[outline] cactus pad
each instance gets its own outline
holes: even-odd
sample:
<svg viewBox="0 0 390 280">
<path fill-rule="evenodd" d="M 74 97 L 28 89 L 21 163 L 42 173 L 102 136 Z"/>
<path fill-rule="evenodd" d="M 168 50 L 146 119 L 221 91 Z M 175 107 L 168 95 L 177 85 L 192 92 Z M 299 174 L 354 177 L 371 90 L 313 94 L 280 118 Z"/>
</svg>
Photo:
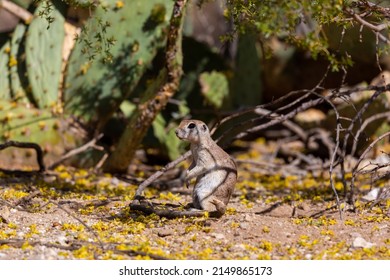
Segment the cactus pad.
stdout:
<svg viewBox="0 0 390 280">
<path fill-rule="evenodd" d="M 159 48 L 165 44 L 165 29 L 168 23 L 168 19 L 164 12 L 171 10 L 174 2 L 170 0 L 152 0 L 144 1 L 140 0 L 124 1 L 108 0 L 104 8 L 100 6 L 96 8 L 94 17 L 90 18 L 85 32 L 81 33 L 69 61 L 65 80 L 64 95 L 65 110 L 80 117 L 85 121 L 98 120 L 100 124 L 104 124 L 107 120 L 119 107 L 121 102 L 131 94 L 145 70 L 149 67 Z M 107 54 L 108 50 L 112 55 L 112 63 L 104 63 Z M 108 40 L 112 40 L 116 43 L 107 50 L 104 44 Z M 100 36 L 104 39 L 98 42 L 95 36 Z M 98 27 L 103 25 L 108 25 L 107 29 Z M 92 43 L 92 47 L 88 47 L 87 42 Z M 85 54 L 86 50 L 89 56 Z"/>
<path fill-rule="evenodd" d="M 0 50 L 0 73 L 2 73 L 0 76 L 0 99 L 9 99 L 11 98 L 10 93 L 9 70 L 9 61 L 10 43 L 6 42 L 2 47 Z"/>
<path fill-rule="evenodd" d="M 26 41 L 26 54 L 27 72 L 31 87 L 31 94 L 34 102 L 38 108 L 45 108 L 53 106 L 58 102 L 58 96 L 60 84 L 62 57 L 62 47 L 65 34 L 64 29 L 64 19 L 60 12 L 56 9 L 50 10 L 50 16 L 55 20 L 49 24 L 46 19 L 38 15 L 43 8 L 42 4 L 35 10 L 35 17 L 29 26 Z"/>
</svg>

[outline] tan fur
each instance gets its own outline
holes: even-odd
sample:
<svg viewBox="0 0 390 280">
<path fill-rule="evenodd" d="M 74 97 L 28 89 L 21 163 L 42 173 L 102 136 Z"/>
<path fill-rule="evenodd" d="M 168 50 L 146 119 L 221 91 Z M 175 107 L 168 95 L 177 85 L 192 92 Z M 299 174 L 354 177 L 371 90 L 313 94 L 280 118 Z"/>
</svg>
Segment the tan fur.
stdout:
<svg viewBox="0 0 390 280">
<path fill-rule="evenodd" d="M 237 169 L 234 160 L 221 148 L 214 142 L 210 135 L 209 129 L 202 121 L 196 120 L 183 120 L 176 130 L 176 134 L 179 139 L 191 142 L 191 149 L 193 160 L 186 174 L 186 181 L 196 177 L 196 181 L 193 192 L 193 199 L 192 206 L 197 209 L 213 212 L 220 216 L 224 214 L 237 180 Z"/>
</svg>

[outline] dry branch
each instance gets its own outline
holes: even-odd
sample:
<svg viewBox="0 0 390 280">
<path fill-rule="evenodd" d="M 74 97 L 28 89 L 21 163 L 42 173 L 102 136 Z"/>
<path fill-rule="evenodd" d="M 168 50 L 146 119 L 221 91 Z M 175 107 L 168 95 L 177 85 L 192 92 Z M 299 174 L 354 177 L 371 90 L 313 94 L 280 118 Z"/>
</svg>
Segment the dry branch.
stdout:
<svg viewBox="0 0 390 280">
<path fill-rule="evenodd" d="M 358 141 L 362 132 L 364 132 L 364 130 L 368 125 L 374 121 L 382 118 L 386 118 L 390 119 L 390 112 L 386 112 L 382 113 L 376 114 L 364 120 L 363 124 L 360 127 L 355 136 L 355 140 L 353 144 L 351 153 L 349 154 L 353 155 L 355 154 L 357 147 Z"/>
<path fill-rule="evenodd" d="M 390 131 L 385 133 L 373 141 L 364 151 L 360 157 L 352 170 L 352 181 L 353 179 L 359 171 L 358 169 L 360 164 L 369 151 L 380 141 L 385 138 L 390 136 Z"/>
<path fill-rule="evenodd" d="M 9 12 L 15 15 L 26 22 L 29 22 L 33 17 L 33 15 L 28 11 L 12 2 L 7 0 L 1 0 L 0 3 L 0 8 L 3 8 Z"/>
<path fill-rule="evenodd" d="M 91 140 L 85 144 L 81 146 L 70 151 L 64 155 L 58 160 L 49 166 L 49 170 L 53 169 L 66 160 L 87 150 L 91 148 L 97 149 L 101 150 L 102 148 L 98 146 L 96 146 L 96 142 L 100 140 L 103 136 L 103 134 L 99 134 L 99 135 L 95 137 Z"/>
<path fill-rule="evenodd" d="M 104 251 L 104 247 L 103 243 L 100 238 L 98 234 L 89 226 L 81 219 L 76 216 L 72 213 L 63 207 L 58 203 L 50 199 L 48 204 L 50 203 L 56 206 L 61 210 L 63 211 L 71 217 L 75 219 L 83 225 L 86 229 L 92 233 L 98 242 L 98 243 L 103 251 Z"/>
<path fill-rule="evenodd" d="M 172 169 L 173 168 L 179 163 L 185 160 L 191 156 L 191 151 L 187 151 L 187 152 L 175 160 L 171 162 L 166 165 L 161 169 L 153 174 L 140 184 L 136 192 L 135 199 L 141 199 L 142 197 L 142 193 L 147 186 L 148 186 L 162 175 L 168 170 Z"/>
<path fill-rule="evenodd" d="M 146 200 L 139 200 L 141 201 L 134 200 L 130 205 L 130 209 L 134 211 L 140 211 L 148 215 L 154 214 L 160 217 L 164 217 L 170 219 L 194 217 L 203 217 L 220 218 L 222 215 L 217 211 L 208 212 L 206 211 L 195 209 L 191 209 L 177 210 L 178 206 L 174 205 L 169 209 L 165 204 L 163 205 L 150 202 Z"/>
</svg>

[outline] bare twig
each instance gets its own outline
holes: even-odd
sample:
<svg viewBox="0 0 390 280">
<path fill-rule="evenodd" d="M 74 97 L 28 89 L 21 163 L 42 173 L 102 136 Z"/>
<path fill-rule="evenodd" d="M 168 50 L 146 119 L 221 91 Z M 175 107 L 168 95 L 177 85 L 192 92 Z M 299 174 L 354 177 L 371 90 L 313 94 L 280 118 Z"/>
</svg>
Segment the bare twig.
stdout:
<svg viewBox="0 0 390 280">
<path fill-rule="evenodd" d="M 191 156 L 191 151 L 187 151 L 187 152 L 175 160 L 171 162 L 166 165 L 161 169 L 153 174 L 142 183 L 139 186 L 136 192 L 135 199 L 142 199 L 142 193 L 146 187 L 150 185 L 151 183 L 157 179 L 167 171 L 173 168 L 179 163 L 185 160 Z"/>
<path fill-rule="evenodd" d="M 359 172 L 358 169 L 360 164 L 370 150 L 380 141 L 386 137 L 390 136 L 390 131 L 385 133 L 372 142 L 364 151 L 356 163 L 353 169 L 352 170 L 351 187 L 351 191 L 353 190 L 356 177 Z M 352 194 L 353 196 L 353 193 Z"/>
<path fill-rule="evenodd" d="M 33 15 L 28 11 L 12 2 L 7 0 L 1 0 L 0 3 L 0 9 L 1 7 L 3 8 L 11 13 L 15 15 L 26 22 L 29 22 L 33 17 Z"/>
<path fill-rule="evenodd" d="M 21 204 L 23 204 L 29 201 L 40 194 L 41 194 L 41 191 L 37 190 L 33 192 L 26 196 L 21 198 L 14 203 L 13 203 L 12 207 L 15 207 Z"/>
<path fill-rule="evenodd" d="M 239 133 L 235 138 L 236 139 L 240 139 L 245 137 L 249 135 L 250 134 L 260 131 L 272 126 L 282 123 L 287 120 L 292 118 L 299 112 L 301 112 L 310 108 L 318 105 L 324 102 L 322 98 L 316 98 L 318 99 L 308 101 L 302 104 L 302 105 L 288 113 L 284 115 L 280 115 L 279 117 L 268 122 L 251 128 L 244 132 Z M 254 123 L 259 120 L 256 118 L 254 119 L 247 121 L 253 123 Z M 222 135 L 221 135 L 219 139 L 223 137 L 230 129 L 229 129 Z"/>
<path fill-rule="evenodd" d="M 66 160 L 87 150 L 91 148 L 97 149 L 101 150 L 101 147 L 96 146 L 96 142 L 100 140 L 103 136 L 103 134 L 99 134 L 91 140 L 85 144 L 81 146 L 70 151 L 64 155 L 58 160 L 52 164 L 50 165 L 48 169 L 51 170 Z"/>
<path fill-rule="evenodd" d="M 131 210 L 140 211 L 148 215 L 155 214 L 160 217 L 164 217 L 170 219 L 189 217 L 205 217 L 205 211 L 198 210 L 198 211 L 185 210 L 163 209 L 156 207 L 149 203 L 145 203 L 139 204 L 135 203 L 131 203 L 130 208 Z"/>
<path fill-rule="evenodd" d="M 100 246 L 103 251 L 105 250 L 104 246 L 100 238 L 96 232 L 89 226 L 83 221 L 72 213 L 63 207 L 58 203 L 52 200 L 49 200 L 49 201 L 47 204 L 51 203 L 55 205 L 71 217 L 75 219 L 79 222 L 94 235 L 98 242 Z"/>
<path fill-rule="evenodd" d="M 95 172 L 96 171 L 102 168 L 102 167 L 104 163 L 107 159 L 109 156 L 109 154 L 108 153 L 104 153 L 104 154 L 100 160 L 99 161 L 94 168 Z"/>
<path fill-rule="evenodd" d="M 349 154 L 354 155 L 355 153 L 357 148 L 358 140 L 360 137 L 360 135 L 369 124 L 376 120 L 383 118 L 390 118 L 390 112 L 386 112 L 382 113 L 376 114 L 375 115 L 368 117 L 370 118 L 365 119 L 363 123 L 360 127 L 355 136 L 355 140 L 353 144 L 351 153 Z"/>
<path fill-rule="evenodd" d="M 379 39 L 388 44 L 390 43 L 390 41 L 386 36 L 381 33 L 380 32 L 386 29 L 390 26 L 388 23 L 385 23 L 377 25 L 371 23 L 367 21 L 362 17 L 358 14 L 351 10 L 347 10 L 348 13 L 358 22 L 363 26 L 364 26 L 368 28 L 374 32 Z"/>
<path fill-rule="evenodd" d="M 390 136 L 390 131 L 383 134 L 372 142 L 364 151 L 360 157 L 359 158 L 357 162 L 352 170 L 352 177 L 358 170 L 358 168 L 361 162 L 367 154 L 376 144 L 376 143 L 389 136 Z"/>
<path fill-rule="evenodd" d="M 341 168 L 342 176 L 343 180 L 344 190 L 347 190 L 347 186 L 345 178 L 345 171 L 344 160 L 347 153 L 348 141 L 350 136 L 353 135 L 353 129 L 357 121 L 362 119 L 363 114 L 372 103 L 379 95 L 388 90 L 389 90 L 390 86 L 390 85 L 386 85 L 384 86 L 370 86 L 367 88 L 371 88 L 375 89 L 375 91 L 373 95 L 367 100 L 352 120 L 345 133 L 343 144 L 341 150 L 341 164 L 342 162 Z M 351 184 L 350 187 L 349 199 L 349 203 L 353 205 L 354 203 L 354 184 Z M 356 137 L 355 140 L 356 142 Z"/>
</svg>

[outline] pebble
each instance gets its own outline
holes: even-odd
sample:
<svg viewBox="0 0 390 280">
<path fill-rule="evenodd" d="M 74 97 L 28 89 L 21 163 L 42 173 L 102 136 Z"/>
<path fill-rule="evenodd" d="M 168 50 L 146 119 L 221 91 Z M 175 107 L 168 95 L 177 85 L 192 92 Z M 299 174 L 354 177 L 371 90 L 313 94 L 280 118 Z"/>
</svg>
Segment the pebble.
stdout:
<svg viewBox="0 0 390 280">
<path fill-rule="evenodd" d="M 58 239 L 56 240 L 60 245 L 64 245 L 64 246 L 68 244 L 68 238 L 64 235 L 60 235 L 56 238 Z"/>
<path fill-rule="evenodd" d="M 307 203 L 303 203 L 299 205 L 298 208 L 304 211 L 310 211 L 310 207 Z"/>
<path fill-rule="evenodd" d="M 364 196 L 362 198 L 363 201 L 373 201 L 377 199 L 378 197 L 379 192 L 379 188 L 375 188 L 373 189 L 368 193 Z"/>
<path fill-rule="evenodd" d="M 3 222 L 8 223 L 8 221 L 10 214 L 9 208 L 5 205 L 4 205 L 0 207 L 0 224 L 3 220 Z"/>
<path fill-rule="evenodd" d="M 275 217 L 279 217 L 281 218 L 286 217 L 291 218 L 294 211 L 293 207 L 289 205 L 281 205 L 279 206 L 278 206 L 267 214 L 270 216 Z"/>
<path fill-rule="evenodd" d="M 305 259 L 310 260 L 311 260 L 313 256 L 311 255 L 313 254 L 306 254 L 305 257 Z"/>
<path fill-rule="evenodd" d="M 249 228 L 249 224 L 244 222 L 240 223 L 239 227 L 243 229 L 248 229 Z"/>
<path fill-rule="evenodd" d="M 360 237 L 356 237 L 353 242 L 352 247 L 357 248 L 370 248 L 374 246 L 376 244 L 366 241 L 364 238 Z"/>
<path fill-rule="evenodd" d="M 233 246 L 234 249 L 239 250 L 246 250 L 246 248 L 244 244 L 237 244 Z"/>
<path fill-rule="evenodd" d="M 173 230 L 169 229 L 162 229 L 156 234 L 160 237 L 163 237 L 170 236 L 174 234 Z"/>
<path fill-rule="evenodd" d="M 249 222 L 253 221 L 253 216 L 248 214 L 246 214 L 244 218 L 245 221 Z"/>
<path fill-rule="evenodd" d="M 211 236 L 217 239 L 225 239 L 225 235 L 220 233 L 211 233 Z"/>
</svg>

